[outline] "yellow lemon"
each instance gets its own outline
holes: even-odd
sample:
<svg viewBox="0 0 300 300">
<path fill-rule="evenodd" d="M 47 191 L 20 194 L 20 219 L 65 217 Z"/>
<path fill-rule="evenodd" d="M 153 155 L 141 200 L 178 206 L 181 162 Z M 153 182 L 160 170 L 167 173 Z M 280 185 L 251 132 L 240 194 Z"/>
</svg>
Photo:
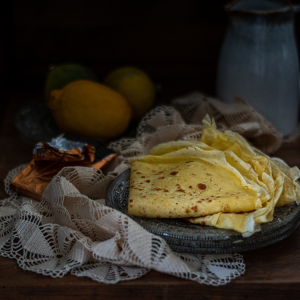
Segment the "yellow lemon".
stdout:
<svg viewBox="0 0 300 300">
<path fill-rule="evenodd" d="M 118 92 L 126 99 L 133 110 L 133 117 L 136 119 L 141 117 L 153 106 L 155 98 L 155 87 L 153 83 L 146 73 L 136 68 L 132 67 L 123 67 L 111 72 L 104 80 L 105 84 Z"/>
<path fill-rule="evenodd" d="M 122 95 L 108 87 L 101 84 L 85 80 L 81 80 L 70 83 L 60 90 L 53 90 L 50 94 L 48 105 L 57 124 L 63 132 L 71 132 L 87 138 L 96 139 L 100 138 L 108 140 L 118 137 L 126 130 L 130 122 L 132 111 L 129 105 Z"/>
</svg>

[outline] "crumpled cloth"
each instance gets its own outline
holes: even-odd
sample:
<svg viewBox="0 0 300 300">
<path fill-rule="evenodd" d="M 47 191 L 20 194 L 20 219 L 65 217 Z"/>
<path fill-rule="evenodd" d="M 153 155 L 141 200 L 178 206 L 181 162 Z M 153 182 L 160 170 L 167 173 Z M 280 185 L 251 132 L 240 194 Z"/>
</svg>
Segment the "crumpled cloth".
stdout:
<svg viewBox="0 0 300 300">
<path fill-rule="evenodd" d="M 108 187 L 115 178 L 130 167 L 130 160 L 134 157 L 146 154 L 155 145 L 172 140 L 189 139 L 199 139 L 202 131 L 202 120 L 205 114 L 209 114 L 216 122 L 219 129 L 236 131 L 248 138 L 255 146 L 269 153 L 278 149 L 283 141 L 281 137 L 270 124 L 243 101 L 238 98 L 234 104 L 226 104 L 198 93 L 195 93 L 183 98 L 175 99 L 170 106 L 160 106 L 152 110 L 140 121 L 135 138 L 126 138 L 113 142 L 109 146 L 119 155 L 102 170 L 85 167 L 70 167 L 62 169 L 53 179 L 44 192 L 40 202 L 20 195 L 10 189 L 10 182 L 25 166 L 20 166 L 9 173 L 5 181 L 6 191 L 10 197 L 0 202 L 0 255 L 16 259 L 21 268 L 54 277 L 61 277 L 68 273 L 78 276 L 86 276 L 100 282 L 111 283 L 138 278 L 151 270 L 155 270 L 201 283 L 219 286 L 245 273 L 245 265 L 241 254 L 211 255 L 193 255 L 173 252 L 163 239 L 146 231 L 127 216 L 105 205 L 105 197 Z"/>
<path fill-rule="evenodd" d="M 300 128 L 299 124 L 290 135 L 284 137 L 261 115 L 252 108 L 246 101 L 239 97 L 235 98 L 233 103 L 228 104 L 214 98 L 204 96 L 203 94 L 195 92 L 184 97 L 173 100 L 172 105 L 179 111 L 186 122 L 190 124 L 200 124 L 206 114 L 215 119 L 218 129 L 222 131 L 229 130 L 236 132 L 247 138 L 250 143 L 264 152 L 270 154 L 278 150 L 282 144 L 294 141 L 300 136 Z"/>
</svg>

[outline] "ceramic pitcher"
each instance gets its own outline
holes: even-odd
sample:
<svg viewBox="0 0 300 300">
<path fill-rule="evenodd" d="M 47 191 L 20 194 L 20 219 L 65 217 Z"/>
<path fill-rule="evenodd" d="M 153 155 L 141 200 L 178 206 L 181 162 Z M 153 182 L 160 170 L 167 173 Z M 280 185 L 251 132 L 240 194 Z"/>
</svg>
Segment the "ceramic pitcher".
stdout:
<svg viewBox="0 0 300 300">
<path fill-rule="evenodd" d="M 295 129 L 298 120 L 299 100 L 299 73 L 298 52 L 295 38 L 294 25 L 294 13 L 299 10 L 299 6 L 292 5 L 289 1 L 281 0 L 241 0 L 229 2 L 224 8 L 228 13 L 229 21 L 227 32 L 222 47 L 219 60 L 217 80 L 217 97 L 227 103 L 234 101 L 235 96 L 240 96 L 262 115 L 284 136 L 289 134 Z"/>
</svg>

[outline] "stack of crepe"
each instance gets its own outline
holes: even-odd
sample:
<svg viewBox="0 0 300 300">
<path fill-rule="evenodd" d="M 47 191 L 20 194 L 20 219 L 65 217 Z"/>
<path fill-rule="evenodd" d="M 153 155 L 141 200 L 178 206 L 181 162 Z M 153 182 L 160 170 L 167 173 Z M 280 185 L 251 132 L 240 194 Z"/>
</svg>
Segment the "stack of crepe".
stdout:
<svg viewBox="0 0 300 300">
<path fill-rule="evenodd" d="M 300 170 L 296 167 L 291 168 L 279 158 L 271 158 L 249 145 L 245 139 L 237 133 L 228 131 L 224 133 L 218 131 L 213 120 L 206 116 L 203 121 L 203 131 L 200 141 L 177 141 L 160 144 L 153 148 L 148 155 L 135 158 L 131 162 L 130 186 L 128 204 L 128 213 L 131 215 L 152 218 L 181 218 L 195 224 L 214 226 L 218 228 L 231 229 L 241 232 L 245 236 L 249 236 L 260 229 L 260 224 L 272 220 L 275 207 L 289 204 L 300 199 L 300 187 L 298 181 Z"/>
</svg>

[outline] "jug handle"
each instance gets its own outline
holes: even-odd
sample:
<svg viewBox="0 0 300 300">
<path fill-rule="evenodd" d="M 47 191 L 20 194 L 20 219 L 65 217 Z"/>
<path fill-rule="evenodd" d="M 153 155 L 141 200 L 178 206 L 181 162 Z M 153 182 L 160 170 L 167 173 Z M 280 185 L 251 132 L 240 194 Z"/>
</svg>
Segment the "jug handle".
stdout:
<svg viewBox="0 0 300 300">
<path fill-rule="evenodd" d="M 295 5 L 292 5 L 294 12 L 299 12 L 300 10 L 300 4 L 296 5 L 298 4 L 293 4 Z"/>
</svg>

